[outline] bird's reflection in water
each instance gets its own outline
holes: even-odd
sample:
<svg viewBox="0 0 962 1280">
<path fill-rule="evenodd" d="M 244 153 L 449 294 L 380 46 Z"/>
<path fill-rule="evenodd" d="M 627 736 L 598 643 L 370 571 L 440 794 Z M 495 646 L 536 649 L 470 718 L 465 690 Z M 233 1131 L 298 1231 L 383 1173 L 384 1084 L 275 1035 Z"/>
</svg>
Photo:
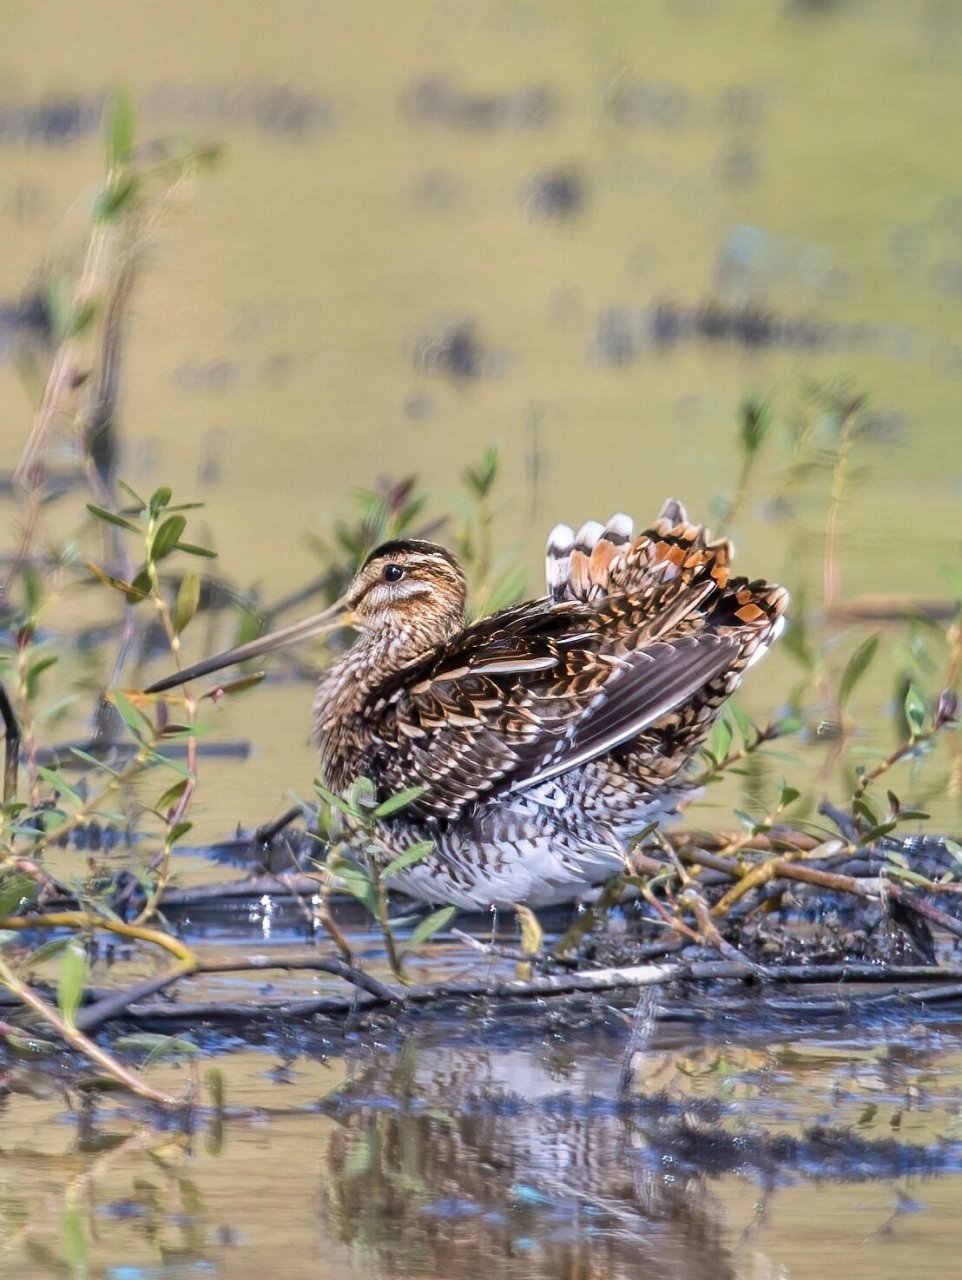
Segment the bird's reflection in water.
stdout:
<svg viewBox="0 0 962 1280">
<path fill-rule="evenodd" d="M 735 1274 L 723 1240 L 726 1228 L 723 1212 L 698 1177 L 656 1175 L 639 1160 L 631 1110 L 601 1099 L 617 1084 L 618 1050 L 587 1068 L 559 1072 L 556 1058 L 517 1052 L 476 1052 L 419 1044 L 412 1038 L 401 1053 L 370 1068 L 345 1110 L 342 1128 L 330 1143 L 322 1195 L 323 1227 L 365 1258 L 377 1274 L 452 1277 L 492 1276 L 584 1280 L 595 1277 L 685 1277 L 722 1280 Z"/>
</svg>

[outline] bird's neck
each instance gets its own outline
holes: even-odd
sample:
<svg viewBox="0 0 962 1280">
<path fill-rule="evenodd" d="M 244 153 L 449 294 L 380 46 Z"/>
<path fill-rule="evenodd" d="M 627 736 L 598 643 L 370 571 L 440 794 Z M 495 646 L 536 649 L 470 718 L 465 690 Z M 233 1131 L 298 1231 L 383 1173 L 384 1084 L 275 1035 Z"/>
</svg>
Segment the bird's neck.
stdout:
<svg viewBox="0 0 962 1280">
<path fill-rule="evenodd" d="M 353 646 L 320 677 L 314 702 L 313 735 L 320 754 L 321 773 L 326 786 L 340 792 L 362 772 L 366 750 L 377 727 L 374 708 L 377 692 L 387 679 L 423 658 L 461 628 L 453 623 L 440 637 L 434 627 L 430 634 L 418 627 L 388 634 L 363 631 Z"/>
</svg>

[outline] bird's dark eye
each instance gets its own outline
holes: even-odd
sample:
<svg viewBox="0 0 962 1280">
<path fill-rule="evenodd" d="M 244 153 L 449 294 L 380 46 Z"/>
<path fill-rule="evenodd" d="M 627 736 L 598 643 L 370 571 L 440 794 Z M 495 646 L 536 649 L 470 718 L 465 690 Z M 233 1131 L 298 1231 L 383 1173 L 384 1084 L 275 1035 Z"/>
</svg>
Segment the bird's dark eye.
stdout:
<svg viewBox="0 0 962 1280">
<path fill-rule="evenodd" d="M 382 572 L 383 579 L 388 582 L 396 582 L 404 576 L 404 570 L 402 566 L 392 562 L 385 565 Z"/>
</svg>

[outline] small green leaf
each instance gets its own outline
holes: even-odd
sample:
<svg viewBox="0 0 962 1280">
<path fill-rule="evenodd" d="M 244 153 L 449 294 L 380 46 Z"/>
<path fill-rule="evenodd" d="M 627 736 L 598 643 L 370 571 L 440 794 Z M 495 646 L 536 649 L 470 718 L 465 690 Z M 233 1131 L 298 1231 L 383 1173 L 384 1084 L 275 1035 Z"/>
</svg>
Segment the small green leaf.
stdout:
<svg viewBox="0 0 962 1280">
<path fill-rule="evenodd" d="M 42 766 L 37 766 L 37 774 L 48 782 L 60 796 L 69 799 L 77 808 L 81 808 L 84 803 L 83 799 L 75 789 L 71 787 L 59 773 L 49 768 Z"/>
<path fill-rule="evenodd" d="M 89 1273 L 88 1247 L 85 1220 L 84 1204 L 80 1196 L 79 1189 L 75 1187 L 67 1192 L 61 1217 L 61 1240 L 66 1273 L 75 1280 L 85 1280 Z"/>
<path fill-rule="evenodd" d="M 475 498 L 482 499 L 489 493 L 497 476 L 498 464 L 497 446 L 491 445 L 486 450 L 478 467 L 468 467 L 463 473 L 463 481 Z"/>
<path fill-rule="evenodd" d="M 154 588 L 149 569 L 145 566 L 134 578 L 126 592 L 128 603 L 135 604 L 149 596 Z"/>
<path fill-rule="evenodd" d="M 194 616 L 199 603 L 201 582 L 199 575 L 193 572 L 188 572 L 183 577 L 179 587 L 172 618 L 173 627 L 176 634 L 181 634 Z"/>
<path fill-rule="evenodd" d="M 167 841 L 167 845 L 173 845 L 192 829 L 193 823 L 185 820 L 177 823 L 173 826 L 168 834 Z"/>
<path fill-rule="evenodd" d="M 188 554 L 208 558 L 217 558 L 218 553 L 210 549 L 193 544 L 181 542 L 178 542 L 175 549 L 179 550 Z"/>
<path fill-rule="evenodd" d="M 770 414 L 768 402 L 751 398 L 744 403 L 741 410 L 741 419 L 740 440 L 743 451 L 748 457 L 752 457 L 758 450 L 763 442 L 770 426 Z"/>
<path fill-rule="evenodd" d="M 35 699 L 38 689 L 38 684 L 40 675 L 59 661 L 58 657 L 54 655 L 49 655 L 38 659 L 28 667 L 25 679 L 26 690 L 28 699 Z"/>
<path fill-rule="evenodd" d="M 71 941 L 71 937 L 63 937 L 49 940 L 31 952 L 28 958 L 28 962 L 31 967 L 37 966 L 59 957 Z"/>
<path fill-rule="evenodd" d="M 43 584 L 40 576 L 33 565 L 25 565 L 22 575 L 25 605 L 28 614 L 32 619 L 39 610 L 43 595 Z"/>
<path fill-rule="evenodd" d="M 130 600 L 132 589 L 131 584 L 106 573 L 92 562 L 86 562 L 86 569 L 99 581 L 105 585 L 122 592 Z M 138 599 L 143 597 L 138 593 Z"/>
<path fill-rule="evenodd" d="M 498 575 L 491 589 L 485 597 L 479 612 L 479 616 L 486 616 L 518 602 L 523 596 L 526 583 L 526 576 L 522 564 L 513 564 Z"/>
<path fill-rule="evenodd" d="M 919 888 L 931 891 L 935 887 L 929 879 L 918 873 L 899 866 L 889 866 L 888 875 L 892 878 L 915 886 Z"/>
<path fill-rule="evenodd" d="M 205 1074 L 204 1078 L 212 1108 L 218 1112 L 222 1111 L 225 1105 L 226 1091 L 224 1076 L 220 1068 L 210 1068 Z"/>
<path fill-rule="evenodd" d="M 117 483 L 119 488 L 123 489 L 134 501 L 137 505 L 138 513 L 147 509 L 147 504 L 145 500 L 133 490 L 131 486 L 122 480 L 118 480 Z"/>
<path fill-rule="evenodd" d="M 13 1033 L 5 1033 L 4 1038 L 7 1045 L 19 1053 L 34 1056 L 45 1056 L 55 1051 L 56 1045 L 51 1041 L 12 1034 Z"/>
<path fill-rule="evenodd" d="M 87 972 L 87 957 L 83 946 L 78 938 L 72 938 L 64 950 L 58 984 L 58 1006 L 64 1021 L 73 1026 L 77 1009 L 83 993 Z"/>
<path fill-rule="evenodd" d="M 159 515 L 161 511 L 168 507 L 172 497 L 172 490 L 166 486 L 162 486 L 155 490 L 150 499 L 148 505 L 148 512 L 151 518 L 155 518 Z"/>
<path fill-rule="evenodd" d="M 315 790 L 320 799 L 328 806 L 355 820 L 359 820 L 360 816 L 354 808 L 344 799 L 325 788 L 319 780 L 315 780 L 314 785 Z"/>
<path fill-rule="evenodd" d="M 453 906 L 446 906 L 433 912 L 423 919 L 413 931 L 410 938 L 411 945 L 415 946 L 429 939 L 440 930 L 444 928 L 457 913 L 457 908 Z"/>
<path fill-rule="evenodd" d="M 861 838 L 867 844 L 873 842 L 888 834 L 898 826 L 897 820 L 890 820 L 886 822 L 880 823 L 865 833 Z"/>
<path fill-rule="evenodd" d="M 342 883 L 345 890 L 363 904 L 373 918 L 378 916 L 378 904 L 376 890 L 367 869 L 350 859 L 340 858 L 335 869 L 335 874 Z"/>
<path fill-rule="evenodd" d="M 143 743 L 150 740 L 154 737 L 154 726 L 145 714 L 139 710 L 125 693 L 119 689 L 112 689 L 108 691 L 108 699 L 113 703 L 124 722 L 137 741 Z"/>
<path fill-rule="evenodd" d="M 921 733 L 928 713 L 928 707 L 923 697 L 914 686 L 910 684 L 905 697 L 904 708 L 911 736 L 916 737 Z"/>
<path fill-rule="evenodd" d="M 191 773 L 188 767 L 171 756 L 158 751 L 151 751 L 149 757 L 151 762 L 174 773 L 184 779 L 190 779 Z M 181 735 L 174 735 L 176 740 Z"/>
<path fill-rule="evenodd" d="M 792 617 L 780 642 L 782 648 L 798 661 L 806 670 L 811 672 L 816 664 L 816 659 L 809 642 L 805 625 L 803 612 L 800 608 Z"/>
<path fill-rule="evenodd" d="M 838 698 L 840 707 L 845 706 L 856 686 L 866 672 L 874 657 L 878 647 L 879 636 L 875 633 L 860 645 L 850 657 L 847 663 L 840 682 Z"/>
<path fill-rule="evenodd" d="M 99 300 L 91 298 L 75 305 L 71 308 L 67 321 L 67 337 L 74 338 L 81 336 L 87 329 L 93 321 L 99 309 Z"/>
<path fill-rule="evenodd" d="M 185 777 L 179 780 L 166 790 L 158 799 L 155 806 L 155 810 L 160 811 L 171 808 L 180 799 L 189 783 L 189 778 Z"/>
<path fill-rule="evenodd" d="M 778 737 L 790 736 L 798 732 L 804 726 L 804 722 L 799 716 L 787 716 L 777 721 L 775 727 Z M 777 754 L 769 750 L 765 752 L 767 756 L 772 756 Z"/>
<path fill-rule="evenodd" d="M 725 719 L 719 719 L 712 730 L 709 747 L 710 753 L 717 764 L 721 764 L 728 755 L 733 739 L 733 730 L 731 724 Z"/>
<path fill-rule="evenodd" d="M 101 189 L 93 202 L 92 215 L 96 222 L 107 222 L 113 220 L 131 202 L 139 187 L 139 181 L 136 174 L 127 172 L 109 180 Z"/>
<path fill-rule="evenodd" d="M 855 813 L 859 815 L 867 821 L 872 828 L 876 827 L 879 823 L 879 819 L 872 807 L 863 796 L 853 802 L 853 809 Z"/>
<path fill-rule="evenodd" d="M 120 527 L 130 532 L 141 534 L 143 530 L 131 521 L 122 516 L 90 503 L 86 503 L 88 511 L 101 521 Z"/>
<path fill-rule="evenodd" d="M 107 104 L 105 128 L 106 140 L 106 158 L 108 168 L 126 164 L 130 161 L 132 151 L 135 125 L 134 107 L 129 92 L 124 89 L 115 89 L 111 94 Z"/>
<path fill-rule="evenodd" d="M 962 846 L 956 841 L 950 838 L 944 837 L 942 842 L 945 849 L 956 862 L 962 865 Z"/>
<path fill-rule="evenodd" d="M 425 789 L 423 786 L 414 786 L 403 790 L 382 803 L 373 812 L 373 818 L 384 818 L 404 808 L 422 795 Z"/>
<path fill-rule="evenodd" d="M 784 809 L 790 805 L 800 797 L 800 791 L 796 788 L 789 785 L 783 785 L 781 791 L 779 801 L 779 807 Z"/>
<path fill-rule="evenodd" d="M 36 896 L 39 887 L 33 879 L 19 873 L 9 873 L 0 877 L 0 919 L 3 919 L 20 910 L 24 903 L 31 900 Z"/>
<path fill-rule="evenodd" d="M 50 320 L 50 324 L 54 339 L 58 344 L 65 339 L 69 331 L 70 303 L 66 282 L 60 278 L 53 278 L 48 281 L 46 289 L 46 305 Z"/>
<path fill-rule="evenodd" d="M 395 858 L 385 866 L 382 873 L 385 877 L 389 877 L 423 859 L 429 855 L 434 849 L 434 840 L 424 840 L 416 843 Z"/>
<path fill-rule="evenodd" d="M 105 763 L 83 749 L 74 746 L 70 748 L 70 754 L 87 764 L 93 767 L 104 771 L 113 776 L 118 776 L 118 771 L 112 768 Z"/>
<path fill-rule="evenodd" d="M 373 781 L 365 776 L 360 776 L 351 783 L 345 795 L 347 802 L 358 812 L 371 813 L 376 806 L 375 799 L 376 793 Z"/>
<path fill-rule="evenodd" d="M 186 527 L 186 518 L 181 515 L 173 515 L 166 518 L 156 531 L 150 545 L 149 558 L 155 562 L 160 560 L 170 553 L 177 547 L 179 539 Z"/>
<path fill-rule="evenodd" d="M 745 746 L 753 744 L 758 734 L 757 727 L 744 711 L 736 700 L 732 699 L 728 702 L 726 710 L 734 722 Z"/>
</svg>

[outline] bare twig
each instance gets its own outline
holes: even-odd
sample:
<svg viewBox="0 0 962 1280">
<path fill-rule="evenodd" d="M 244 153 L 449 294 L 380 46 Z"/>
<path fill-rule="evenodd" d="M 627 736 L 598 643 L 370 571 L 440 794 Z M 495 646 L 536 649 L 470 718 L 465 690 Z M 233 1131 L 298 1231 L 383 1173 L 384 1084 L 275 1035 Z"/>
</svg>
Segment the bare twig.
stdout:
<svg viewBox="0 0 962 1280">
<path fill-rule="evenodd" d="M 21 980 L 0 955 L 0 981 L 23 1003 L 34 1009 L 53 1030 L 69 1045 L 81 1053 L 136 1095 L 166 1108 L 175 1108 L 183 1105 L 185 1101 L 154 1089 L 133 1072 L 129 1070 L 93 1041 L 76 1026 L 63 1018 L 58 1011 Z"/>
<path fill-rule="evenodd" d="M 5 733 L 3 783 L 3 801 L 6 805 L 16 798 L 21 738 L 20 725 L 4 686 L 0 682 L 0 717 L 2 717 Z"/>
<path fill-rule="evenodd" d="M 171 953 L 181 963 L 193 965 L 196 960 L 193 951 L 170 934 L 135 924 L 130 924 L 111 918 L 86 912 L 67 911 L 42 913 L 26 916 L 11 916 L 0 918 L 0 928 L 14 930 L 27 930 L 41 928 L 63 928 L 81 931 L 92 931 L 101 930 L 123 937 L 153 944 Z"/>
</svg>

